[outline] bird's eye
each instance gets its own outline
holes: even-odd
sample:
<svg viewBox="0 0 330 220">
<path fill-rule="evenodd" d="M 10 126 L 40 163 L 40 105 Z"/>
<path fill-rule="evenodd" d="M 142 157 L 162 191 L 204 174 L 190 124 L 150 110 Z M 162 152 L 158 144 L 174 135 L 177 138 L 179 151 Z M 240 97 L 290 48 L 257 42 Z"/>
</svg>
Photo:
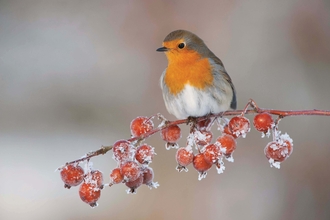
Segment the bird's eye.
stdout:
<svg viewBox="0 0 330 220">
<path fill-rule="evenodd" d="M 180 43 L 179 45 L 178 43 L 178 48 L 181 49 L 183 49 L 185 47 L 185 43 Z"/>
</svg>

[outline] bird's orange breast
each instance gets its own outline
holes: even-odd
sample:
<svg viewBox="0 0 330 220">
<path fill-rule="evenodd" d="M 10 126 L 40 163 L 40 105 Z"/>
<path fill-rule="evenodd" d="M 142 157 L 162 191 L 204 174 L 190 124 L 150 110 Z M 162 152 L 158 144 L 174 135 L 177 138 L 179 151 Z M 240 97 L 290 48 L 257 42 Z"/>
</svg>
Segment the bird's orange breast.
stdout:
<svg viewBox="0 0 330 220">
<path fill-rule="evenodd" d="M 202 58 L 197 52 L 193 52 L 189 51 L 191 52 L 176 54 L 170 54 L 172 53 L 167 54 L 168 59 L 169 63 L 164 78 L 164 80 L 169 90 L 174 96 L 183 90 L 185 85 L 188 84 L 199 89 L 203 89 L 208 86 L 212 85 L 213 81 L 212 68 L 207 58 Z"/>
</svg>

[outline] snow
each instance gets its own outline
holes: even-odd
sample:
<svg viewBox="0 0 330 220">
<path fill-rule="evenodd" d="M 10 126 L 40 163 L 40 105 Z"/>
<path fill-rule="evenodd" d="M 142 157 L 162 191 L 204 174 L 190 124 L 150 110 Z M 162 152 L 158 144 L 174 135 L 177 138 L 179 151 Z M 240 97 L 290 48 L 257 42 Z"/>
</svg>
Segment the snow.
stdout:
<svg viewBox="0 0 330 220">
<path fill-rule="evenodd" d="M 281 162 L 275 162 L 274 159 L 269 159 L 270 167 L 274 167 L 278 169 L 280 169 L 280 166 Z"/>
<path fill-rule="evenodd" d="M 280 149 L 280 146 L 279 148 L 280 144 L 274 143 L 272 143 L 269 147 L 273 149 L 274 151 Z"/>
<path fill-rule="evenodd" d="M 204 178 L 206 178 L 207 174 L 207 172 L 199 172 L 198 179 L 199 181 L 203 179 Z"/>
<path fill-rule="evenodd" d="M 227 151 L 226 148 L 223 148 L 220 143 L 220 151 L 224 154 L 226 154 Z M 219 142 L 214 143 L 217 144 Z"/>
<path fill-rule="evenodd" d="M 219 174 L 220 174 L 224 172 L 225 168 L 226 167 L 222 165 L 220 168 L 216 167 L 218 175 Z"/>
<path fill-rule="evenodd" d="M 234 162 L 234 159 L 231 153 L 230 157 L 225 157 L 226 160 L 230 162 Z"/>
<path fill-rule="evenodd" d="M 287 133 L 284 133 L 286 134 L 282 134 L 280 137 L 280 140 L 283 141 L 283 143 L 286 145 L 284 142 L 286 141 L 288 141 L 293 147 L 293 141 Z"/>
<path fill-rule="evenodd" d="M 195 142 L 194 138 L 194 134 L 192 133 L 190 133 L 187 138 L 187 147 L 190 146 L 192 147 L 193 146 Z"/>
<path fill-rule="evenodd" d="M 198 130 L 197 129 L 194 133 L 195 138 L 198 140 L 206 141 L 207 138 L 205 134 L 204 134 Z"/>
<path fill-rule="evenodd" d="M 160 185 L 159 186 L 158 182 L 150 182 L 152 183 L 148 184 L 149 189 L 155 188 L 155 189 L 159 187 Z"/>
<path fill-rule="evenodd" d="M 218 175 L 219 174 L 220 174 L 224 172 L 225 168 L 224 164 L 222 160 L 223 159 L 220 159 L 216 167 Z"/>
</svg>

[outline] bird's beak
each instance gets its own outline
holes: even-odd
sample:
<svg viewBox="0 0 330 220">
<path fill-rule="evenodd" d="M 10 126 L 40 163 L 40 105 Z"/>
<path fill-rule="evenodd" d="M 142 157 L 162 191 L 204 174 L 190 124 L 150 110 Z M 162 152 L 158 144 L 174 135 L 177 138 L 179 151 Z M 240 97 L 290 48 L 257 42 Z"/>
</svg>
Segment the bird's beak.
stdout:
<svg viewBox="0 0 330 220">
<path fill-rule="evenodd" d="M 165 52 L 169 50 L 169 49 L 165 47 L 161 47 L 159 48 L 155 51 L 161 52 Z"/>
</svg>

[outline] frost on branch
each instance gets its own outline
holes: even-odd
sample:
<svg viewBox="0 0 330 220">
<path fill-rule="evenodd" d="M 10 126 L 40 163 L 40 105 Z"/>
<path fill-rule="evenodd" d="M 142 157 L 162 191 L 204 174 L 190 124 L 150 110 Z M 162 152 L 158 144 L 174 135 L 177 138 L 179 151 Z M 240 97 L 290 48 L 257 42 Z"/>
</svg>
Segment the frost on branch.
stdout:
<svg viewBox="0 0 330 220">
<path fill-rule="evenodd" d="M 158 182 L 154 182 L 154 171 L 150 166 L 156 154 L 154 148 L 146 143 L 145 140 L 152 135 L 159 132 L 161 137 L 165 142 L 166 149 L 176 148 L 175 158 L 178 164 L 176 168 L 179 172 L 184 171 L 188 172 L 188 166 L 192 166 L 198 173 L 198 179 L 201 180 L 206 177 L 208 171 L 214 166 L 218 174 L 224 173 L 225 169 L 224 159 L 230 162 L 234 161 L 233 154 L 237 147 L 236 139 L 242 137 L 244 138 L 250 130 L 250 121 L 243 115 L 247 114 L 256 113 L 253 122 L 254 127 L 257 131 L 261 132 L 263 137 L 269 137 L 272 133 L 272 141 L 268 143 L 264 149 L 264 153 L 271 167 L 280 168 L 281 163 L 285 161 L 293 152 L 293 141 L 287 133 L 284 134 L 278 129 L 280 120 L 287 116 L 300 115 L 319 115 L 330 116 L 330 112 L 317 110 L 293 111 L 268 110 L 259 108 L 252 99 L 243 110 L 222 112 L 216 115 L 209 115 L 197 118 L 181 120 L 170 122 L 163 116 L 157 113 L 157 117 L 160 121 L 157 127 L 154 126 L 154 116 L 150 117 L 145 117 L 141 116 L 132 120 L 130 127 L 132 137 L 126 140 L 118 140 L 111 146 L 103 147 L 93 152 L 88 153 L 81 158 L 71 162 L 67 163 L 59 168 L 61 177 L 64 183 L 64 187 L 70 189 L 71 187 L 80 185 L 79 190 L 79 194 L 82 201 L 88 204 L 92 207 L 96 207 L 102 191 L 107 186 L 113 187 L 118 184 L 124 184 L 128 187 L 127 192 L 131 194 L 135 194 L 138 188 L 145 185 L 151 189 L 159 186 Z M 104 184 L 104 178 L 102 172 L 93 168 L 90 159 L 93 157 L 105 154 L 112 149 L 112 158 L 118 165 L 111 170 L 108 176 L 109 182 Z M 187 137 L 185 146 L 179 147 L 178 142 L 182 136 L 179 124 L 190 124 L 190 131 Z M 213 134 L 211 129 L 214 124 L 217 124 L 217 133 Z M 279 117 L 274 121 L 271 115 L 276 115 Z M 81 163 L 85 163 L 85 170 L 81 167 Z M 230 120 L 224 116 L 234 116 Z M 214 135 L 216 135 L 215 141 L 212 141 Z"/>
</svg>

